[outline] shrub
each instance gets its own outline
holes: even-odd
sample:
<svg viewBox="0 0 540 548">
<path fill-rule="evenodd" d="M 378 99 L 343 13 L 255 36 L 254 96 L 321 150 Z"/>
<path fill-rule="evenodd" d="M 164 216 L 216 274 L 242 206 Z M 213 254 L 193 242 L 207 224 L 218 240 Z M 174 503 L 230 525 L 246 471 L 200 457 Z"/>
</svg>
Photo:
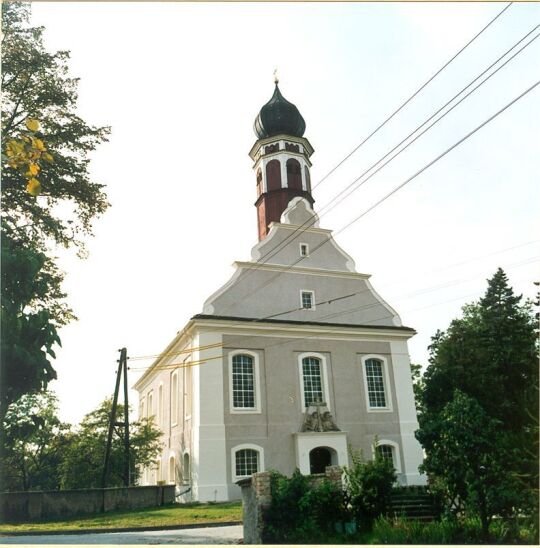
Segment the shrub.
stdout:
<svg viewBox="0 0 540 548">
<path fill-rule="evenodd" d="M 386 513 L 389 508 L 393 485 L 396 480 L 396 473 L 391 463 L 376 452 L 374 460 L 368 461 L 364 460 L 361 453 L 350 450 L 351 467 L 344 467 L 347 499 L 358 525 L 363 529 L 370 529 L 375 518 Z"/>
<path fill-rule="evenodd" d="M 263 541 L 267 543 L 288 543 L 325 542 L 325 537 L 332 533 L 335 523 L 344 520 L 346 516 L 343 493 L 339 487 L 327 480 L 323 480 L 320 484 L 311 486 L 307 477 L 296 470 L 290 479 L 276 472 L 272 472 L 271 479 L 271 505 L 266 509 L 264 518 Z"/>
</svg>

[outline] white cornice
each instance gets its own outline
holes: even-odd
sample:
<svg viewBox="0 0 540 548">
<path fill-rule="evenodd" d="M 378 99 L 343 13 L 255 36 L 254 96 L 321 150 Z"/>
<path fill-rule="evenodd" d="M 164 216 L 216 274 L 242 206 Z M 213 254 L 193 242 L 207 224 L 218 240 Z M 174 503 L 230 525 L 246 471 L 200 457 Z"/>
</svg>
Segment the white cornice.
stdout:
<svg viewBox="0 0 540 548">
<path fill-rule="evenodd" d="M 234 319 L 224 319 L 196 318 L 192 320 L 196 329 L 203 330 L 210 327 L 212 331 L 219 331 L 222 335 L 263 336 L 278 338 L 298 338 L 338 340 L 355 340 L 390 341 L 407 340 L 417 333 L 406 328 L 400 329 L 389 325 L 387 329 L 383 326 L 368 327 L 364 326 L 353 327 L 346 325 L 325 325 L 282 323 L 266 322 L 262 320 L 251 321 L 247 320 L 241 321 Z"/>
<path fill-rule="evenodd" d="M 334 277 L 352 279 L 369 279 L 371 275 L 353 272 L 313 268 L 265 263 L 237 261 L 233 263 L 233 267 L 251 270 L 262 270 L 282 272 L 289 272 L 295 274 L 310 275 L 328 277 Z"/>
</svg>

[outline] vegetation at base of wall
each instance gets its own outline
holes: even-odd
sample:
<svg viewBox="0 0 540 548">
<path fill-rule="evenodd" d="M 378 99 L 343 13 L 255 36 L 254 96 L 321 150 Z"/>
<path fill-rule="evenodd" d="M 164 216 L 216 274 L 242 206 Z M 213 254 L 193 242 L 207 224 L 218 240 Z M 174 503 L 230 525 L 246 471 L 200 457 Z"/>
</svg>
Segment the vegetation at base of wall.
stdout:
<svg viewBox="0 0 540 548">
<path fill-rule="evenodd" d="M 335 523 L 341 520 L 345 510 L 345 502 L 341 488 L 326 480 L 315 486 L 310 485 L 308 478 L 296 470 L 290 479 L 276 472 L 271 472 L 271 505 L 265 510 L 263 537 L 264 543 L 292 543 L 319 542 L 332 531 Z"/>
<path fill-rule="evenodd" d="M 398 518 L 392 519 L 381 517 L 374 522 L 370 544 L 481 544 L 486 542 L 490 544 L 537 544 L 537 539 L 534 532 L 534 527 L 530 522 L 522 521 L 514 528 L 502 520 L 496 520 L 490 523 L 488 540 L 484 539 L 484 535 L 481 520 L 473 518 L 468 518 L 460 520 L 445 520 L 438 522 L 421 522 Z"/>
<path fill-rule="evenodd" d="M 135 528 L 181 526 L 191 524 L 200 524 L 220 522 L 242 521 L 242 505 L 240 501 L 223 503 L 207 503 L 172 504 L 160 507 L 126 511 L 111 512 L 103 514 L 76 517 L 62 520 L 52 520 L 30 523 L 6 523 L 0 524 L 0 534 L 7 534 L 11 532 L 38 531 L 65 531 L 95 529 Z"/>
</svg>

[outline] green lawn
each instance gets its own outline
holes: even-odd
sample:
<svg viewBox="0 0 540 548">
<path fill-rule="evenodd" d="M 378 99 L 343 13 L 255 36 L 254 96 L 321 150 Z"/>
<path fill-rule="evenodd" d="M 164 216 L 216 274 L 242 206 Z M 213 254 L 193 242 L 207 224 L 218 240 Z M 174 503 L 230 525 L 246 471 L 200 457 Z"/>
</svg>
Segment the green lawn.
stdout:
<svg viewBox="0 0 540 548">
<path fill-rule="evenodd" d="M 56 531 L 101 528 L 105 529 L 118 528 L 142 528 L 154 526 L 168 526 L 217 522 L 242 521 L 242 503 L 238 502 L 203 504 L 194 503 L 190 504 L 176 504 L 160 507 L 129 511 L 110 512 L 105 514 L 75 517 L 62 520 L 52 520 L 28 523 L 22 523 L 0 524 L 0 533 L 5 533 L 29 531 Z"/>
</svg>

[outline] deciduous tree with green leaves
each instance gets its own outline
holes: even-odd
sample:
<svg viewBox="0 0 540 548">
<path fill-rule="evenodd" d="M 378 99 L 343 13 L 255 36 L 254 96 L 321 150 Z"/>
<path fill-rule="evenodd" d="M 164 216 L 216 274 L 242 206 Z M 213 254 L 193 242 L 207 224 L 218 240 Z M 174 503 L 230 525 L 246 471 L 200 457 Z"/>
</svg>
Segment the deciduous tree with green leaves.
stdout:
<svg viewBox="0 0 540 548">
<path fill-rule="evenodd" d="M 73 436 L 69 445 L 66 449 L 61 468 L 61 485 L 63 489 L 69 489 L 101 487 L 101 483 L 110 417 L 112 409 L 112 399 L 108 398 L 98 408 L 85 416 L 78 429 Z M 155 465 L 156 455 L 161 452 L 160 432 L 154 422 L 153 418 L 144 418 L 130 424 L 130 474 L 132 483 L 136 482 L 141 467 Z M 114 435 L 110 457 L 110 465 L 108 479 L 108 487 L 123 486 L 124 443 L 122 438 L 123 430 L 118 435 Z M 117 421 L 122 423 L 125 407 L 119 404 L 117 408 Z"/>
<path fill-rule="evenodd" d="M 56 490 L 60 488 L 60 465 L 64 457 L 65 451 L 70 441 L 70 425 L 61 422 L 58 416 L 58 407 L 57 398 L 53 392 L 43 392 L 38 394 L 27 394 L 18 399 L 16 403 L 11 405 L 6 417 L 7 448 L 0 464 L 2 469 L 4 489 L 11 491 L 26 490 Z"/>
<path fill-rule="evenodd" d="M 74 247 L 84 256 L 84 237 L 92 234 L 92 221 L 106 210 L 108 205 L 103 185 L 92 180 L 89 171 L 89 154 L 108 137 L 109 128 L 89 125 L 76 112 L 78 78 L 71 77 L 68 69 L 69 51 L 49 53 L 43 45 L 43 28 L 30 26 L 30 2 L 2 2 L 2 71 L 1 78 L 2 100 L 2 190 L 2 362 L 0 372 L 0 424 L 10 404 L 23 394 L 46 389 L 48 382 L 56 376 L 51 360 L 54 356 L 53 343 L 59 343 L 57 329 L 75 318 L 61 286 L 64 275 L 58 268 L 51 250 L 54 246 Z"/>
<path fill-rule="evenodd" d="M 426 452 L 425 469 L 439 485 L 444 486 L 449 504 L 459 502 L 486 522 L 494 512 L 507 516 L 525 511 L 533 499 L 538 463 L 537 425 L 538 407 L 538 343 L 535 331 L 536 325 L 531 305 L 513 292 L 501 268 L 488 282 L 486 294 L 478 302 L 463 307 L 463 317 L 452 321 L 446 332 L 438 331 L 432 339 L 429 364 L 417 394 L 420 402 L 419 429 L 416 435 Z"/>
</svg>

